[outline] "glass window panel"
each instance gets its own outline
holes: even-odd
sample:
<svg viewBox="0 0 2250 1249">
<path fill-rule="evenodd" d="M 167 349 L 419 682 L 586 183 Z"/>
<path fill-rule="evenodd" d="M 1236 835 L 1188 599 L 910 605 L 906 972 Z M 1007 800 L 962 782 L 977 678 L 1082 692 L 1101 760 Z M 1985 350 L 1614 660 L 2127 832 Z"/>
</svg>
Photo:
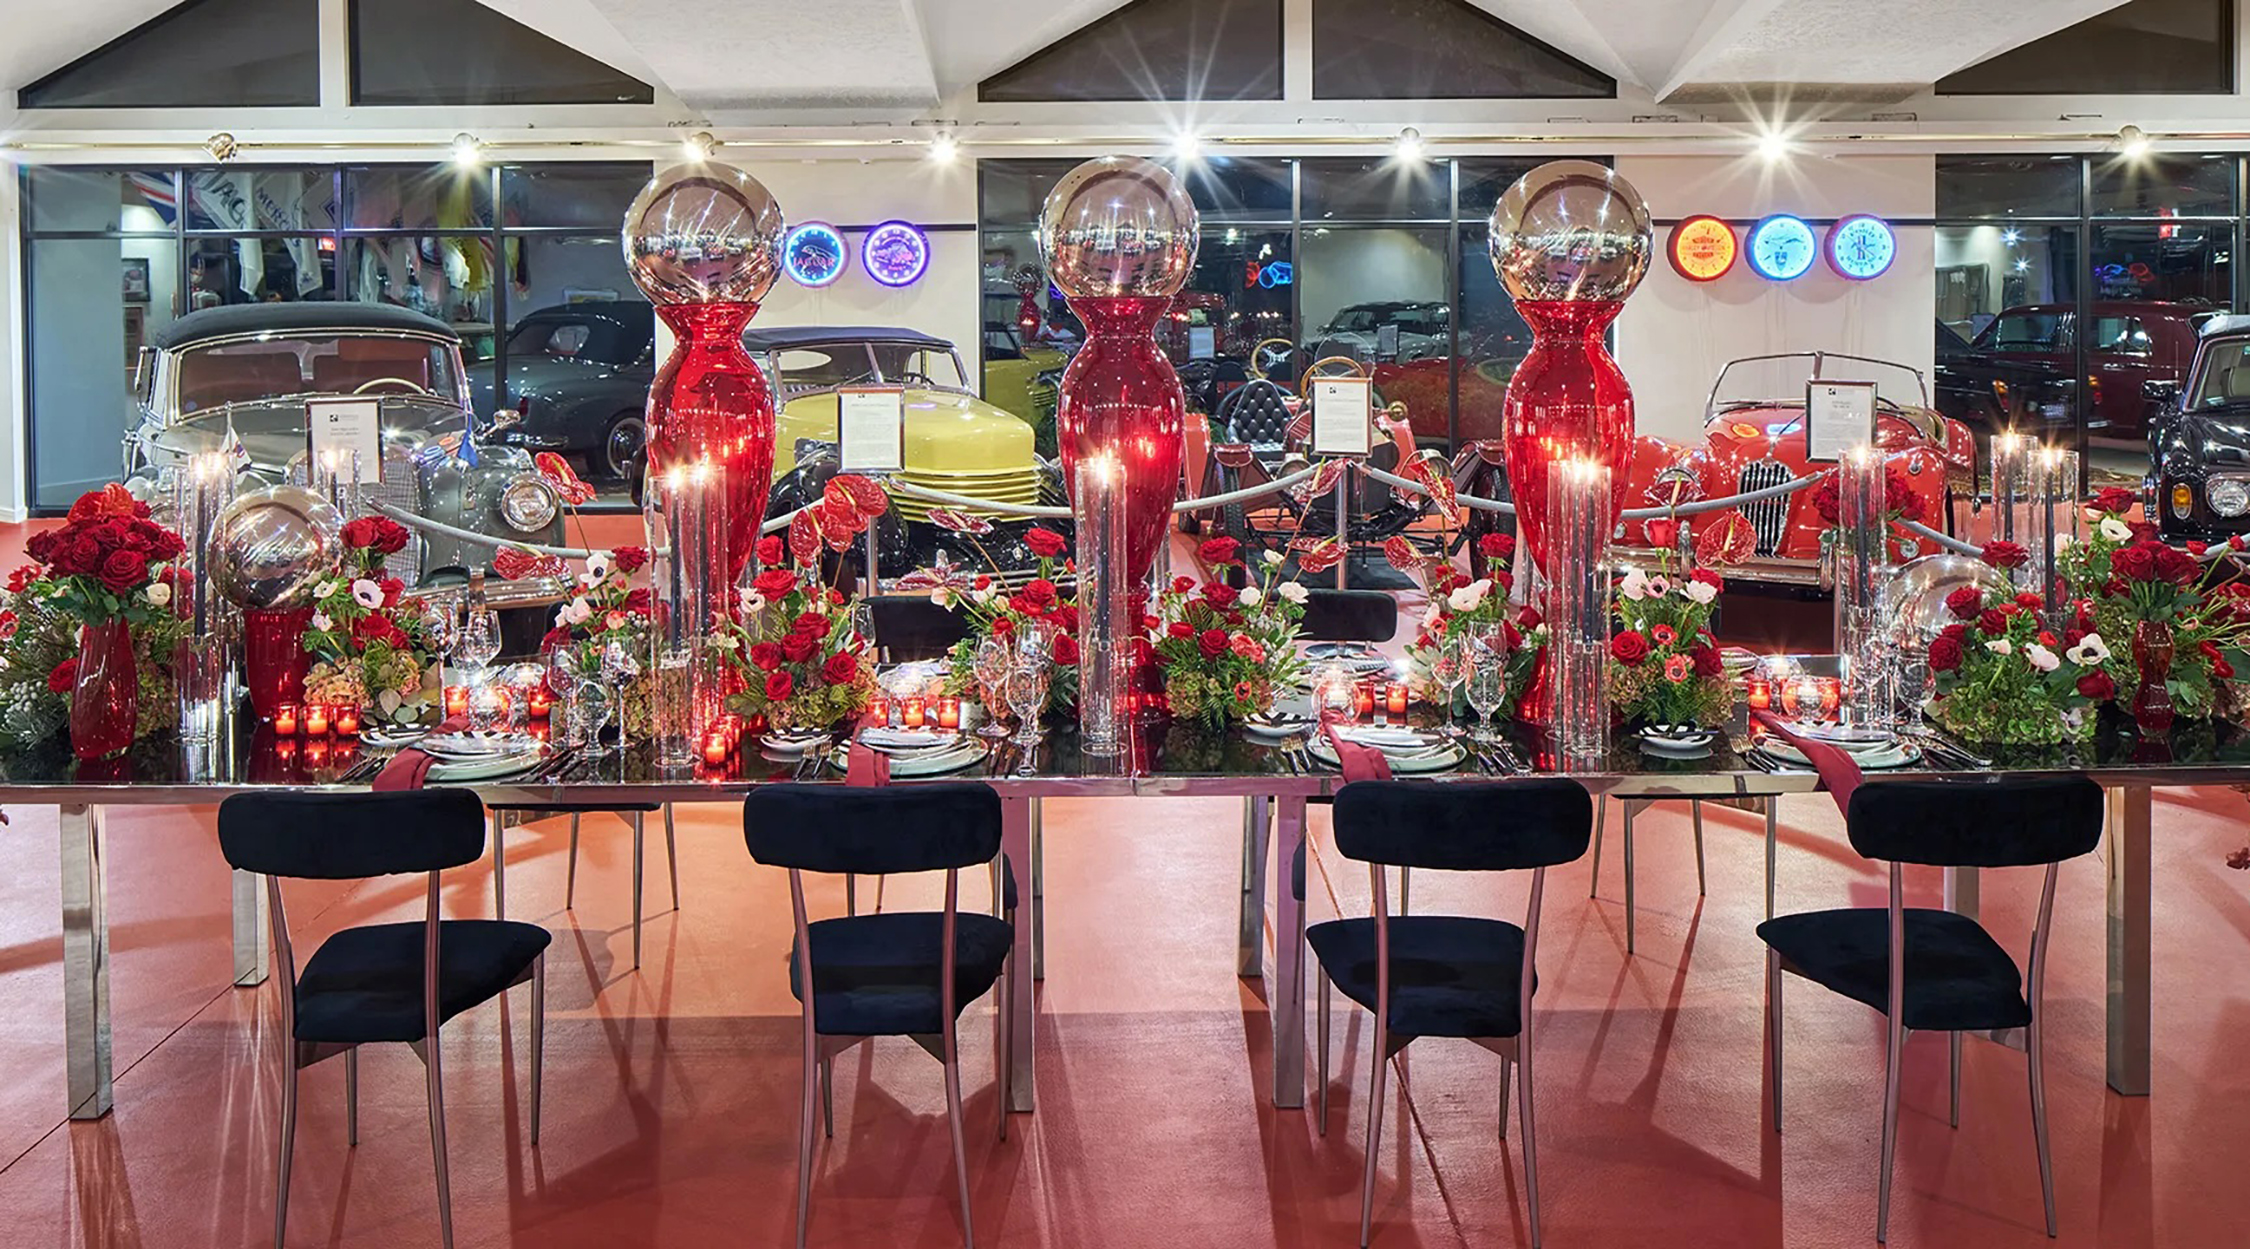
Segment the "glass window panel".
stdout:
<svg viewBox="0 0 2250 1249">
<path fill-rule="evenodd" d="M 1313 95 L 1319 99 L 1614 98 L 1615 80 L 1462 0 L 1314 0 L 1312 25 Z"/>
<path fill-rule="evenodd" d="M 492 223 L 491 181 L 488 169 L 463 168 L 449 162 L 437 165 L 392 165 L 346 168 L 344 174 L 349 228 L 388 230 L 439 229 L 489 229 Z"/>
<path fill-rule="evenodd" d="M 1072 159 L 980 160 L 980 220 L 987 229 L 1018 227 L 1027 229 L 1036 225 L 1044 199 L 1063 175 L 1080 162 Z"/>
<path fill-rule="evenodd" d="M 2232 0 L 2129 0 L 2113 9 L 1952 74 L 1935 84 L 1939 95 L 2039 94 L 2232 93 L 2233 88 Z"/>
<path fill-rule="evenodd" d="M 1459 211 L 1463 222 L 1488 220 L 1492 209 L 1507 190 L 1542 161 L 1526 159 L 1465 158 L 1458 161 Z M 1598 158 L 1606 164 L 1606 158 Z"/>
<path fill-rule="evenodd" d="M 1460 227 L 1460 360 L 1457 372 L 1458 406 L 1454 445 L 1503 437 L 1503 403 L 1506 387 L 1531 346 L 1531 332 L 1493 272 L 1487 249 L 1489 229 L 1482 221 Z M 1463 215 L 1470 215 L 1464 167 Z"/>
<path fill-rule="evenodd" d="M 350 7 L 352 99 L 354 105 L 449 106 L 548 104 L 652 104 L 651 86 L 473 0 L 353 0 Z"/>
<path fill-rule="evenodd" d="M 1304 328 L 1299 338 L 1306 353 L 1315 359 L 1343 355 L 1370 365 L 1382 400 L 1405 402 L 1416 437 L 1437 446 L 1448 443 L 1451 435 L 1446 361 L 1450 351 L 1446 228 L 1312 228 L 1305 229 L 1295 273 Z"/>
<path fill-rule="evenodd" d="M 2234 216 L 2236 211 L 2237 158 L 2230 156 L 2204 157 L 2153 155 L 2136 159 L 2098 158 L 2093 162 L 2091 214 L 2097 216 L 2169 217 Z"/>
<path fill-rule="evenodd" d="M 65 166 L 32 166 L 23 171 L 28 202 L 26 225 L 31 232 L 84 231 L 171 234 L 177 212 L 177 196 L 171 171 L 85 169 Z"/>
<path fill-rule="evenodd" d="M 183 171 L 188 207 L 187 230 L 233 232 L 298 230 L 313 231 L 332 230 L 338 223 L 335 178 L 331 169 L 263 169 L 230 165 L 221 167 L 198 167 Z"/>
<path fill-rule="evenodd" d="M 553 227 L 590 227 L 609 232 L 617 231 L 631 202 L 652 176 L 651 164 L 558 163 L 504 167 L 501 184 L 506 226 Z"/>
<path fill-rule="evenodd" d="M 1995 224 L 1939 227 L 1935 231 L 1936 288 L 1934 402 L 1944 415 L 1966 422 L 1981 435 L 2007 427 L 2067 442 L 2074 441 L 2079 424 L 2072 325 L 2083 258 L 2075 227 Z"/>
<path fill-rule="evenodd" d="M 1290 221 L 1293 210 L 1290 161 L 1212 156 L 1190 165 L 1185 176 L 1186 185 L 1203 221 Z"/>
<path fill-rule="evenodd" d="M 2090 434 L 2100 442 L 2120 442 L 2135 451 L 2134 470 L 2145 470 L 2146 434 L 2151 409 L 2143 388 L 2149 382 L 2185 383 L 2201 323 L 2232 308 L 2235 229 L 2231 223 L 2104 223 L 2095 227 L 2089 253 L 2093 281 L 2085 345 L 2092 382 Z"/>
<path fill-rule="evenodd" d="M 388 304 L 411 308 L 456 326 L 462 333 L 492 334 L 494 261 L 489 237 L 401 236 L 348 237 L 344 244 L 344 287 L 346 298 L 359 302 Z"/>
<path fill-rule="evenodd" d="M 1191 408 L 1210 415 L 1226 395 L 1258 375 L 1291 385 L 1309 359 L 1298 350 L 1291 319 L 1295 277 L 1289 230 L 1206 226 L 1202 232 L 1195 269 L 1156 331 L 1159 344 L 1179 369 Z"/>
<path fill-rule="evenodd" d="M 25 108 L 181 108 L 315 106 L 319 105 L 318 5 L 307 0 L 192 0 L 173 8 L 19 91 L 18 104 Z"/>
<path fill-rule="evenodd" d="M 1272 100 L 1282 99 L 1282 0 L 1135 0 L 979 83 L 978 98 L 986 102 Z"/>
<path fill-rule="evenodd" d="M 304 236 L 289 238 L 223 239 L 202 237 L 188 243 L 188 310 L 245 303 L 290 302 L 333 299 L 336 286 L 335 244 L 332 236 Z"/>
<path fill-rule="evenodd" d="M 135 419 L 130 387 L 136 357 L 148 336 L 178 316 L 179 259 L 177 245 L 170 239 L 31 240 L 26 246 L 27 315 L 33 506 L 66 507 L 86 490 L 120 478 L 120 443 Z"/>
<path fill-rule="evenodd" d="M 1937 157 L 1935 210 L 1941 219 L 2025 217 L 2078 217 L 2080 207 L 2079 158 L 2071 156 L 2031 155 L 2025 156 Z"/>
<path fill-rule="evenodd" d="M 1387 157 L 1311 159 L 1302 162 L 1303 215 L 1307 223 L 1325 220 L 1448 220 L 1451 200 L 1449 167 L 1442 161 L 1401 161 Z"/>
</svg>

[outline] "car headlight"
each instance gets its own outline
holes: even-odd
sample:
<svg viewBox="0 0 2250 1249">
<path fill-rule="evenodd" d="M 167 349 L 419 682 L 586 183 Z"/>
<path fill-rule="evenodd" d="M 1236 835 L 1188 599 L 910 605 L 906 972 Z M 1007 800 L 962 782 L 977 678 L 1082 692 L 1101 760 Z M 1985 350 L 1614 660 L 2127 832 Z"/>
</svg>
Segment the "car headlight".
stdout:
<svg viewBox="0 0 2250 1249">
<path fill-rule="evenodd" d="M 501 516 L 510 527 L 520 532 L 529 533 L 542 530 L 552 523 L 558 513 L 558 503 L 553 492 L 543 481 L 523 480 L 509 485 L 503 492 L 500 501 Z"/>
<path fill-rule="evenodd" d="M 2213 478 L 2206 487 L 2206 498 L 2213 512 L 2222 517 L 2238 517 L 2250 510 L 2250 480 L 2233 477 Z"/>
</svg>

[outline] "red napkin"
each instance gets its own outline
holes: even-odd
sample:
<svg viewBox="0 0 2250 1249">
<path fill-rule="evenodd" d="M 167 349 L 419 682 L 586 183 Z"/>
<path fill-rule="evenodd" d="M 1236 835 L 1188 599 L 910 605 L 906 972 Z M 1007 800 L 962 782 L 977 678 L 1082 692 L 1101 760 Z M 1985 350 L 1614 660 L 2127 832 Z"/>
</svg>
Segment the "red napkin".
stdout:
<svg viewBox="0 0 2250 1249">
<path fill-rule="evenodd" d="M 1392 772 L 1386 756 L 1376 748 L 1347 740 L 1339 733 L 1335 721 L 1325 721 L 1321 729 L 1337 755 L 1342 776 L 1346 782 L 1392 779 Z"/>
<path fill-rule="evenodd" d="M 1753 712 L 1755 719 L 1796 747 L 1813 765 L 1841 811 L 1847 813 L 1851 791 L 1863 780 L 1863 773 L 1849 751 L 1831 744 L 1803 736 L 1791 730 L 1781 718 L 1769 711 Z"/>
<path fill-rule="evenodd" d="M 426 785 L 428 773 L 437 761 L 432 755 L 417 748 L 409 747 L 399 750 L 370 783 L 373 791 L 392 791 L 420 789 Z M 441 722 L 431 732 L 458 732 L 468 727 L 466 717 L 452 717 Z"/>
<path fill-rule="evenodd" d="M 849 747 L 846 785 L 856 787 L 880 787 L 890 784 L 890 757 L 856 740 Z"/>
</svg>

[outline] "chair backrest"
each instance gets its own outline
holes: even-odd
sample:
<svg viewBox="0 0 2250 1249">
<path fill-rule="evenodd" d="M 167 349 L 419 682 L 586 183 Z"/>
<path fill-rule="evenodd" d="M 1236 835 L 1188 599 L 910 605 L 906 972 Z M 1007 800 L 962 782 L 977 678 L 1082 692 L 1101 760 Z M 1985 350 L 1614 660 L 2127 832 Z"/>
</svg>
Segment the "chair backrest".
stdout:
<svg viewBox="0 0 2250 1249">
<path fill-rule="evenodd" d="M 1261 446 L 1280 446 L 1286 442 L 1291 416 L 1284 402 L 1285 392 L 1271 380 L 1254 379 L 1226 395 L 1219 403 L 1216 415 L 1225 432 L 1224 441 Z"/>
<path fill-rule="evenodd" d="M 474 792 L 465 789 L 427 788 L 421 790 L 343 794 L 288 792 L 240 794 L 223 801 L 218 812 L 218 832 L 223 853 L 232 867 L 269 876 L 311 879 L 356 879 L 383 875 L 439 871 L 477 861 L 485 847 L 484 807 Z"/>
<path fill-rule="evenodd" d="M 1861 785 L 1853 790 L 1847 815 L 1848 837 L 1855 851 L 1869 858 L 1902 863 L 1979 868 L 2053 864 L 2091 852 L 2099 842 L 2105 811 L 2100 787 L 2085 777 L 2002 779 L 1990 781 L 1887 781 Z"/>
<path fill-rule="evenodd" d="M 1000 851 L 1003 812 L 997 792 L 984 783 L 944 783 L 878 787 L 779 784 L 752 790 L 745 798 L 743 813 L 746 844 L 754 860 L 765 865 L 829 873 L 891 874 L 959 868 L 989 863 Z"/>
<path fill-rule="evenodd" d="M 1388 592 L 1373 590 L 1353 590 L 1307 587 L 1308 595 L 1299 635 L 1309 641 L 1348 641 L 1387 642 L 1396 635 L 1399 618 L 1398 601 Z"/>
<path fill-rule="evenodd" d="M 866 598 L 875 643 L 894 662 L 910 662 L 941 657 L 969 632 L 968 616 L 938 606 L 925 595 L 880 595 Z"/>
<path fill-rule="evenodd" d="M 1357 781 L 1346 785 L 1334 795 L 1332 818 L 1337 848 L 1347 857 L 1364 862 L 1445 870 L 1505 870 L 1538 868 L 1571 862 L 1583 856 L 1590 843 L 1593 814 L 1592 798 L 1581 784 L 1570 779 L 1536 779 L 1493 783 L 1439 783 L 1428 781 Z"/>
</svg>

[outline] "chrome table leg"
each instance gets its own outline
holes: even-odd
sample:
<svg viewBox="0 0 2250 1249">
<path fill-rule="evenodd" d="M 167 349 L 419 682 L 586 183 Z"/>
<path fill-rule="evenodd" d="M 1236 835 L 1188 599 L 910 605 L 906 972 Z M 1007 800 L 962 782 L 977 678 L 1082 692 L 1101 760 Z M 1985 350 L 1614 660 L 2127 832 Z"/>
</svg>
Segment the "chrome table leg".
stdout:
<svg viewBox="0 0 2250 1249">
<path fill-rule="evenodd" d="M 1012 949 L 1005 973 L 1008 980 L 1007 994 L 1009 1071 L 1008 1084 L 1009 1109 L 1025 1114 L 1034 1111 L 1035 1102 L 1033 1051 L 1035 1012 L 1035 998 L 1032 981 L 1032 931 L 1020 912 L 1013 928 Z M 1013 864 L 1032 864 L 1032 798 L 1007 797 L 1003 798 L 1003 852 Z"/>
<path fill-rule="evenodd" d="M 1972 919 L 1978 918 L 1981 904 L 1981 887 L 1979 869 L 1972 867 L 1947 867 L 1944 878 L 1944 908 Z"/>
<path fill-rule="evenodd" d="M 234 958 L 234 984 L 240 988 L 262 984 L 269 975 L 270 935 L 268 921 L 268 900 L 264 877 L 237 870 L 231 873 L 232 931 Z"/>
<path fill-rule="evenodd" d="M 1043 810 L 1040 798 L 1032 798 L 1028 800 L 1029 838 L 1027 860 L 1030 864 L 1030 899 L 1029 912 L 1032 944 L 1030 962 L 1032 980 L 1044 980 L 1043 830 Z"/>
<path fill-rule="evenodd" d="M 112 1105 L 112 1068 L 109 987 L 109 938 L 106 911 L 106 848 L 104 844 L 104 808 L 94 805 L 65 805 L 59 808 L 66 1057 L 70 1119 L 97 1119 L 108 1113 Z"/>
<path fill-rule="evenodd" d="M 1243 858 L 1238 937 L 1238 976 L 1247 979 L 1257 979 L 1262 973 L 1265 888 L 1269 835 L 1269 800 L 1262 795 L 1244 798 Z M 1277 877 L 1288 873 L 1288 865 L 1282 865 L 1276 872 Z"/>
<path fill-rule="evenodd" d="M 2129 785 L 2110 793 L 2107 904 L 2108 997 L 2107 1006 L 2107 1076 L 2110 1089 L 2123 1095 L 2144 1096 L 2150 1092 L 2151 1042 L 2151 864 L 2152 796 L 2148 785 Z"/>
<path fill-rule="evenodd" d="M 1765 918 L 1772 919 L 1775 913 L 1775 902 L 1779 796 L 1770 796 L 1764 799 L 1766 834 L 1765 848 L 1766 862 L 1765 897 Z"/>
<path fill-rule="evenodd" d="M 1275 983 L 1269 984 L 1267 997 L 1272 1018 L 1272 1040 L 1274 1061 L 1273 1102 L 1279 1108 L 1302 1108 L 1304 1098 L 1305 1038 L 1303 907 L 1288 886 L 1285 873 L 1275 871 Z M 1275 797 L 1276 826 L 1275 847 L 1278 862 L 1290 863 L 1306 840 L 1306 798 L 1301 795 L 1283 795 Z"/>
</svg>

